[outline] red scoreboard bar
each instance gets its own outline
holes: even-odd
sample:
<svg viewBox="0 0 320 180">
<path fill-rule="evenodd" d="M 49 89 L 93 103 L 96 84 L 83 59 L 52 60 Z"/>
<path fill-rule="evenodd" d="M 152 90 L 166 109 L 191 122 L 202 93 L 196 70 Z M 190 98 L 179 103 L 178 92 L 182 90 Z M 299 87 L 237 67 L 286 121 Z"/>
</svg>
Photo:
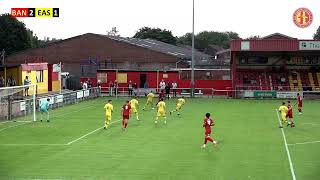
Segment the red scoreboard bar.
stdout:
<svg viewBox="0 0 320 180">
<path fill-rule="evenodd" d="M 15 17 L 29 17 L 29 8 L 11 8 L 11 15 Z"/>
<path fill-rule="evenodd" d="M 52 17 L 54 18 L 59 17 L 59 8 L 11 8 L 11 15 L 14 17 L 44 17 L 48 18 Z"/>
</svg>

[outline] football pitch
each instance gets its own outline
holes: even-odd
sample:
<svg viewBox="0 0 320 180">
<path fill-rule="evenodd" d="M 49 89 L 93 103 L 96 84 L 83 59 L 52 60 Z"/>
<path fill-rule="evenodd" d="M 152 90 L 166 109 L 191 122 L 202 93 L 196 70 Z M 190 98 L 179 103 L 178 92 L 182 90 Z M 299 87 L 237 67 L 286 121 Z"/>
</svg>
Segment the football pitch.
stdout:
<svg viewBox="0 0 320 180">
<path fill-rule="evenodd" d="M 285 127 L 280 130 L 276 109 L 281 104 L 281 100 L 240 100 L 204 98 L 198 99 L 186 99 L 186 103 L 183 107 L 181 116 L 167 114 L 167 125 L 161 121 L 156 125 L 154 124 L 155 110 L 142 111 L 142 107 L 145 103 L 145 98 L 139 99 L 140 107 L 139 113 L 141 121 L 137 121 L 134 116 L 130 119 L 127 131 L 123 132 L 121 128 L 121 107 L 127 98 L 113 99 L 114 111 L 110 128 L 106 130 L 102 129 L 104 118 L 104 111 L 103 107 L 108 98 L 98 98 L 50 111 L 51 122 L 14 122 L 0 123 L 0 179 L 132 179 L 185 179 L 243 180 L 247 179 L 262 180 L 278 179 L 285 180 L 312 180 L 319 179 L 320 173 L 320 158 L 319 154 L 320 146 L 320 120 L 319 101 L 305 101 L 303 115 L 298 115 L 295 106 L 294 111 L 295 128 Z M 213 137 L 220 143 L 216 147 L 209 143 L 206 149 L 201 149 L 204 139 L 203 117 L 206 112 L 210 112 L 217 125 L 213 127 Z M 175 107 L 175 99 L 166 100 L 167 112 Z"/>
</svg>

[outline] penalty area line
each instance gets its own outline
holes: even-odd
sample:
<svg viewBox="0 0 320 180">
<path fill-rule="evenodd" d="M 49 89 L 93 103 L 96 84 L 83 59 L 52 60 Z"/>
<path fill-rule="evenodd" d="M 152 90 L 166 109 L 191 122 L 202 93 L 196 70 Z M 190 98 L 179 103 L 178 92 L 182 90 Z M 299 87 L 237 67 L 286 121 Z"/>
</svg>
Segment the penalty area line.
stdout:
<svg viewBox="0 0 320 180">
<path fill-rule="evenodd" d="M 68 144 L 0 144 L 0 146 L 65 146 Z"/>
<path fill-rule="evenodd" d="M 82 110 L 92 108 L 96 106 L 93 105 L 89 105 L 91 106 L 86 106 L 77 110 L 66 113 L 61 114 L 57 115 L 52 115 L 50 118 L 52 119 L 65 116 L 73 113 L 78 112 Z M 25 124 L 35 122 L 33 121 L 5 121 L 0 123 L 16 122 L 23 122 L 20 124 L 15 125 L 0 129 L 0 133 L 1 132 L 8 129 L 23 125 Z"/>
<path fill-rule="evenodd" d="M 82 136 L 78 138 L 67 143 L 67 145 L 70 145 L 88 136 L 103 128 L 105 126 L 101 126 L 103 127 L 100 127 Z M 114 123 L 121 121 L 119 120 L 113 122 L 111 122 L 110 125 Z"/>
<path fill-rule="evenodd" d="M 284 145 L 286 150 L 289 163 L 292 176 L 292 179 L 295 180 L 296 180 L 295 172 L 294 169 L 293 164 L 291 158 L 290 152 L 288 146 L 288 145 L 285 134 L 283 128 L 281 128 L 282 135 L 283 137 Z M 279 123 L 280 126 L 282 126 L 281 120 L 280 119 L 279 114 L 277 109 L 275 109 L 276 111 L 277 116 Z"/>
<path fill-rule="evenodd" d="M 100 127 L 80 137 L 65 144 L 30 144 L 32 143 L 28 144 L 0 144 L 0 146 L 68 146 L 88 136 L 103 128 L 105 126 L 101 126 L 103 127 Z M 110 125 L 117 122 L 122 121 L 120 120 L 116 120 L 118 121 L 111 122 Z"/>
<path fill-rule="evenodd" d="M 298 145 L 311 144 L 320 143 L 320 141 L 310 141 L 308 142 L 300 142 L 296 143 L 288 144 L 288 146 Z"/>
<path fill-rule="evenodd" d="M 18 124 L 4 128 L 0 129 L 0 133 L 1 132 L 5 130 L 19 126 L 29 123 L 33 122 L 31 121 L 29 122 L 24 122 L 20 124 Z"/>
</svg>

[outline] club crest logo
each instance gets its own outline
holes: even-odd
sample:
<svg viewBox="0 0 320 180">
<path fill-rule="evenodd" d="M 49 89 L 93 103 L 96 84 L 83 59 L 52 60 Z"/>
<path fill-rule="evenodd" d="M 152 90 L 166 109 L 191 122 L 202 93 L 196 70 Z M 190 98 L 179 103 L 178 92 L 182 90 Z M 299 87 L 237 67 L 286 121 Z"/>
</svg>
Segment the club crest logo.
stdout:
<svg viewBox="0 0 320 180">
<path fill-rule="evenodd" d="M 293 20 L 296 26 L 300 27 L 301 28 L 306 28 L 312 24 L 313 19 L 313 15 L 311 11 L 309 9 L 305 8 L 300 8 L 296 10 L 293 15 Z"/>
</svg>

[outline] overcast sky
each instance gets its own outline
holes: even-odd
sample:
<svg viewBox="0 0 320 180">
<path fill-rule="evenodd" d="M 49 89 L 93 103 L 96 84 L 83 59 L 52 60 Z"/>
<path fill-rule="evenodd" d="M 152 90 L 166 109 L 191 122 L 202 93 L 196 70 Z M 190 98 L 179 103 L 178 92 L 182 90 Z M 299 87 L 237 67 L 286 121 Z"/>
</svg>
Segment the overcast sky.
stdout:
<svg viewBox="0 0 320 180">
<path fill-rule="evenodd" d="M 26 26 L 34 31 L 41 40 L 44 36 L 54 38 L 66 38 L 82 34 L 89 32 L 94 33 L 104 34 L 113 27 L 117 27 L 121 36 L 128 37 L 133 36 L 138 29 L 145 26 L 164 28 L 172 31 L 174 36 L 180 36 L 192 30 L 192 0 L 0 0 L 0 13 L 10 13 L 11 8 L 28 8 L 55 7 L 60 8 L 60 18 L 18 18 L 26 24 Z M 257 35 L 264 36 L 272 33 L 277 32 L 302 39 L 311 39 L 317 28 L 320 24 L 320 0 L 195 0 L 195 33 L 205 30 L 222 31 L 232 31 L 236 32 L 243 38 L 253 35 Z M 295 26 L 292 19 L 293 13 L 296 9 L 302 7 L 307 7 L 312 11 L 314 18 L 312 25 L 304 29 L 299 28 Z"/>
</svg>

